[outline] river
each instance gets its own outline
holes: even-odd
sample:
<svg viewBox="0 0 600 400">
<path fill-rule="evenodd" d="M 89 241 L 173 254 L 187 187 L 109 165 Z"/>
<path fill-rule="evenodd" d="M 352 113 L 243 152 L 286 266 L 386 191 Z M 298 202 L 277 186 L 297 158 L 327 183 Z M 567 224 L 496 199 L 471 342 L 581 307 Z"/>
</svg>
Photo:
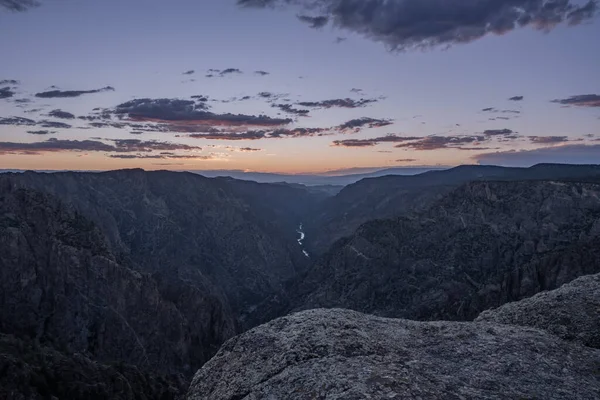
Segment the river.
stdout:
<svg viewBox="0 0 600 400">
<path fill-rule="evenodd" d="M 307 257 L 310 257 L 308 252 L 304 249 L 304 245 L 303 242 L 305 238 L 305 234 L 303 229 L 303 225 L 301 222 L 297 230 L 296 231 L 300 236 L 297 240 L 302 249 L 303 254 Z"/>
</svg>

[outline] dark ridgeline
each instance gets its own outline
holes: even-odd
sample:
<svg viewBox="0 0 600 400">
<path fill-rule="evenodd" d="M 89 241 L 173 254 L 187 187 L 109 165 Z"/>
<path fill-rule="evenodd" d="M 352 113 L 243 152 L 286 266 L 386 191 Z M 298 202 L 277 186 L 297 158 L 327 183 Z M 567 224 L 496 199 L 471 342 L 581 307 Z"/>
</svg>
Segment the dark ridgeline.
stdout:
<svg viewBox="0 0 600 400">
<path fill-rule="evenodd" d="M 43 398 L 45 392 L 61 398 L 114 398 L 115 376 L 135 388 L 120 398 L 174 398 L 191 376 L 229 337 L 293 310 L 314 307 L 342 307 L 375 314 L 427 320 L 438 319 L 471 320 L 482 310 L 559 286 L 581 275 L 600 272 L 600 169 L 595 166 L 540 165 L 529 169 L 469 166 L 411 176 L 390 176 L 363 180 L 337 193 L 326 188 L 281 184 L 263 184 L 226 178 L 209 179 L 195 174 L 125 170 L 102 173 L 0 174 L 0 329 L 2 336 L 1 366 L 12 374 L 10 390 L 26 398 Z M 320 257 L 307 259 L 298 244 L 296 230 L 301 222 L 306 229 L 308 250 L 318 252 L 333 246 Z M 16 345 L 32 355 L 24 362 L 14 355 Z"/>
</svg>

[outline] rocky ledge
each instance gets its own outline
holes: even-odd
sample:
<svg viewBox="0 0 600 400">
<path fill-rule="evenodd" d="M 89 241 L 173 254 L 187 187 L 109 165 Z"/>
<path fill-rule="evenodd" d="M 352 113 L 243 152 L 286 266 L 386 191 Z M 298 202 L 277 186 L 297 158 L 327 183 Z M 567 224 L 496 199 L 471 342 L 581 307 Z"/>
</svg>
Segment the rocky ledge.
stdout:
<svg viewBox="0 0 600 400">
<path fill-rule="evenodd" d="M 214 358 L 198 371 L 187 394 L 189 400 L 330 399 L 600 399 L 600 351 L 569 342 L 533 328 L 488 323 L 424 322 L 383 318 L 340 309 L 314 309 L 277 319 L 227 341 Z"/>
<path fill-rule="evenodd" d="M 540 293 L 530 298 L 507 304 L 495 309 L 484 311 L 475 321 L 490 322 L 533 327 L 541 329 L 567 340 L 577 342 L 584 345 L 600 349 L 600 273 L 581 277 L 555 290 Z"/>
</svg>

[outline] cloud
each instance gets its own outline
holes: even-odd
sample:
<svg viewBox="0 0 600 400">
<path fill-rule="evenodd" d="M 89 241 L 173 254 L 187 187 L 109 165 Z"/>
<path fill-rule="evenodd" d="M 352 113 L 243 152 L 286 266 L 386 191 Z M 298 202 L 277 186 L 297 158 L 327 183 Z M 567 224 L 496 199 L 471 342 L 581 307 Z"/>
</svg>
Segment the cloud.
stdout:
<svg viewBox="0 0 600 400">
<path fill-rule="evenodd" d="M 239 148 L 238 151 L 243 152 L 258 152 L 263 150 L 258 148 L 245 147 L 241 147 L 243 148 Z"/>
<path fill-rule="evenodd" d="M 221 76 L 223 76 L 231 74 L 240 74 L 244 73 L 239 69 L 235 68 L 227 68 L 229 69 L 222 70 L 220 73 Z"/>
<path fill-rule="evenodd" d="M 600 107 L 600 95 L 594 94 L 587 94 L 585 95 L 577 95 L 564 99 L 555 99 L 550 102 L 555 103 L 561 104 L 567 106 L 593 107 Z"/>
<path fill-rule="evenodd" d="M 417 159 L 413 159 L 407 158 L 409 159 L 400 159 L 394 160 L 397 162 L 413 162 L 417 161 Z"/>
<path fill-rule="evenodd" d="M 37 130 L 35 131 L 27 131 L 27 133 L 37 135 L 44 135 L 57 133 L 55 131 L 41 130 Z"/>
<path fill-rule="evenodd" d="M 0 155 L 6 154 L 19 155 L 37 155 L 46 153 L 65 152 L 95 152 L 118 153 L 151 153 L 155 151 L 201 151 L 201 147 L 187 145 L 183 144 L 157 141 L 143 141 L 135 139 L 116 139 L 110 140 L 111 144 L 105 143 L 97 138 L 94 140 L 61 140 L 54 138 L 41 142 L 27 143 L 5 142 L 0 142 Z M 154 154 L 146 154 L 151 157 Z"/>
<path fill-rule="evenodd" d="M 244 72 L 237 68 L 228 68 L 223 70 L 215 69 L 210 69 L 208 70 L 208 74 L 204 76 L 211 78 L 217 76 L 222 77 L 233 74 L 241 74 Z"/>
<path fill-rule="evenodd" d="M 336 107 L 339 108 L 357 108 L 366 106 L 368 104 L 377 102 L 379 100 L 373 99 L 363 99 L 355 100 L 348 98 L 343 99 L 336 99 L 328 100 L 313 102 L 300 102 L 296 104 L 304 107 L 317 108 L 325 108 L 327 109 Z"/>
<path fill-rule="evenodd" d="M 362 117 L 364 118 L 353 119 L 346 122 L 342 124 L 337 127 L 338 130 L 343 131 L 352 129 L 356 130 L 366 126 L 369 128 L 376 128 L 381 127 L 388 126 L 393 124 L 392 120 L 376 119 L 371 118 L 367 117 Z"/>
<path fill-rule="evenodd" d="M 385 136 L 367 139 L 357 139 L 337 140 L 333 142 L 333 145 L 339 147 L 371 147 L 379 144 L 383 142 L 391 142 L 393 143 L 410 141 L 421 140 L 424 138 L 420 137 L 404 137 L 391 134 Z"/>
<path fill-rule="evenodd" d="M 547 147 L 538 149 L 523 151 L 512 151 L 489 153 L 480 154 L 473 157 L 479 164 L 490 165 L 490 164 L 520 167 L 524 166 L 526 167 L 541 163 L 558 163 L 581 164 L 597 164 L 600 157 L 600 145 L 565 145 L 561 146 Z"/>
<path fill-rule="evenodd" d="M 0 117 L 0 125 L 4 125 L 25 126 L 32 126 L 36 125 L 36 121 L 27 118 L 17 117 L 7 117 L 9 118 Z"/>
<path fill-rule="evenodd" d="M 55 109 L 55 110 L 50 111 L 48 115 L 52 117 L 58 118 L 61 119 L 75 119 L 75 115 L 71 113 L 63 111 L 59 109 Z"/>
<path fill-rule="evenodd" d="M 476 1 L 454 0 L 397 0 L 393 1 L 373 0 L 237 0 L 239 6 L 246 7 L 257 7 L 261 8 L 288 5 L 298 6 L 329 19 L 336 27 L 357 33 L 372 40 L 384 43 L 390 50 L 399 51 L 437 47 L 445 47 L 474 41 L 490 34 L 502 35 L 519 28 L 528 26 L 541 31 L 549 31 L 557 25 L 565 22 L 573 26 L 593 17 L 597 10 L 596 0 L 590 0 L 584 5 L 579 5 L 575 0 L 480 0 Z"/>
<path fill-rule="evenodd" d="M 317 16 L 313 17 L 305 15 L 297 15 L 297 18 L 302 22 L 308 24 L 311 28 L 318 29 L 324 27 L 329 21 L 329 17 L 327 16 Z"/>
<path fill-rule="evenodd" d="M 223 114 L 216 114 L 205 110 L 207 106 L 203 103 L 198 104 L 190 100 L 168 99 L 151 99 L 145 98 L 133 100 L 120 104 L 110 112 L 122 118 L 126 117 L 133 121 L 142 121 L 169 124 L 163 127 L 168 131 L 194 132 L 197 127 L 208 126 L 281 126 L 294 122 L 288 118 L 273 118 L 265 115 Z"/>
<path fill-rule="evenodd" d="M 551 144 L 568 142 L 569 140 L 567 136 L 529 136 L 528 138 L 530 139 L 532 143 L 541 144 Z"/>
<path fill-rule="evenodd" d="M 11 79 L 6 79 L 4 80 L 0 80 L 0 86 L 5 85 L 11 85 L 13 86 L 18 85 L 21 83 L 17 80 Z"/>
<path fill-rule="evenodd" d="M 495 110 L 494 109 L 493 107 L 487 107 L 489 108 L 484 108 L 480 111 L 486 112 L 490 112 Z"/>
<path fill-rule="evenodd" d="M 251 130 L 239 132 L 222 131 L 214 128 L 211 132 L 192 134 L 188 137 L 199 139 L 222 140 L 228 140 L 232 141 L 247 140 L 275 139 L 288 138 L 311 137 L 316 136 L 325 136 L 334 134 L 335 133 L 325 128 L 296 128 L 292 129 L 278 128 L 279 129 L 263 130 Z"/>
<path fill-rule="evenodd" d="M 278 108 L 287 113 L 288 113 L 300 116 L 305 116 L 309 114 L 310 110 L 305 110 L 301 109 L 293 108 L 293 106 L 289 104 L 272 104 L 272 107 Z"/>
<path fill-rule="evenodd" d="M 188 70 L 188 71 L 181 73 L 184 75 L 193 75 L 195 72 L 195 70 Z"/>
<path fill-rule="evenodd" d="M 334 42 L 337 44 L 340 44 L 346 41 L 348 39 L 344 37 L 337 37 Z"/>
<path fill-rule="evenodd" d="M 514 101 L 522 101 L 524 98 L 524 96 L 514 96 L 512 97 L 511 97 L 507 100 Z"/>
<path fill-rule="evenodd" d="M 109 155 L 110 158 L 127 159 L 186 159 L 203 160 L 207 160 L 214 159 L 214 156 L 210 155 L 189 155 L 167 154 L 161 154 L 152 155 L 142 154 L 115 154 Z"/>
<path fill-rule="evenodd" d="M 5 88 L 0 88 L 0 99 L 10 98 L 10 97 L 14 96 L 15 92 L 10 89 L 12 88 L 8 87 L 3 87 Z"/>
<path fill-rule="evenodd" d="M 270 74 L 271 73 L 261 70 L 256 70 L 258 71 L 254 71 L 254 75 L 255 74 L 262 76 L 265 76 Z"/>
<path fill-rule="evenodd" d="M 483 133 L 484 135 L 489 136 L 512 135 L 511 134 L 515 133 L 512 130 L 508 129 L 500 129 L 496 130 L 485 130 Z"/>
<path fill-rule="evenodd" d="M 40 121 L 36 124 L 44 128 L 57 128 L 68 129 L 73 127 L 69 124 L 63 123 L 64 122 L 59 122 L 43 120 L 44 121 Z"/>
<path fill-rule="evenodd" d="M 27 10 L 31 8 L 39 6 L 39 2 L 35 0 L 0 0 L 0 8 L 4 8 L 10 11 L 18 12 L 22 12 Z"/>
<path fill-rule="evenodd" d="M 350 92 L 355 93 L 357 93 L 358 94 L 363 92 L 363 90 L 359 88 L 352 88 L 350 91 Z"/>
<path fill-rule="evenodd" d="M 39 98 L 67 98 L 78 97 L 85 94 L 91 94 L 104 92 L 111 91 L 115 90 L 112 86 L 108 86 L 99 89 L 91 90 L 85 90 L 67 91 L 55 90 L 36 93 L 35 96 Z"/>
<path fill-rule="evenodd" d="M 414 142 L 398 144 L 394 147 L 399 148 L 411 148 L 417 150 L 431 150 L 446 149 L 450 148 L 462 150 L 473 150 L 479 148 L 469 147 L 464 147 L 465 144 L 476 144 L 486 141 L 486 136 L 445 136 L 431 135 Z"/>
</svg>

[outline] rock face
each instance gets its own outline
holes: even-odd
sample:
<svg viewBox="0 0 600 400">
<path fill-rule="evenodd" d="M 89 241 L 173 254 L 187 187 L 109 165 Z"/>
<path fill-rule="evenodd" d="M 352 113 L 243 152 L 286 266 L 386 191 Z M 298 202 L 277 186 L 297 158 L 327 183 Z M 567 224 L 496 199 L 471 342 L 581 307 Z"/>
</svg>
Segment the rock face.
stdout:
<svg viewBox="0 0 600 400">
<path fill-rule="evenodd" d="M 162 293 L 181 309 L 188 307 L 189 297 L 181 295 L 190 290 L 218 297 L 231 309 L 239 325 L 247 327 L 261 322 L 260 317 L 253 313 L 257 304 L 270 296 L 283 294 L 283 283 L 306 269 L 309 263 L 297 241 L 296 228 L 306 215 L 322 199 L 323 195 L 285 185 L 260 184 L 224 178 L 209 179 L 195 174 L 162 171 L 123 170 L 103 173 L 65 173 L 43 174 L 30 172 L 22 174 L 3 174 L 0 179 L 8 187 L 26 187 L 54 195 L 96 224 L 107 239 L 108 246 L 119 261 L 126 263 L 136 270 L 153 274 L 159 283 Z"/>
<path fill-rule="evenodd" d="M 309 250 L 313 253 L 324 254 L 334 242 L 344 237 L 352 235 L 357 228 L 367 221 L 397 217 L 426 210 L 433 204 L 455 188 L 470 181 L 495 180 L 511 181 L 524 180 L 547 180 L 584 179 L 600 181 L 600 165 L 576 165 L 540 164 L 529 168 L 512 168 L 492 166 L 461 166 L 447 170 L 426 172 L 418 175 L 408 176 L 393 175 L 376 178 L 365 179 L 346 187 L 334 197 L 327 199 L 315 214 L 306 224 Z"/>
<path fill-rule="evenodd" d="M 554 290 L 540 293 L 530 298 L 515 302 L 506 304 L 496 309 L 484 311 L 475 321 L 479 322 L 492 322 L 538 328 L 553 334 L 566 340 L 577 342 L 587 346 L 600 349 L 600 274 L 596 274 L 579 278 Z"/>
<path fill-rule="evenodd" d="M 582 275 L 600 272 L 600 184 L 590 183 L 532 181 L 528 182 L 472 182 L 454 190 L 425 212 L 400 219 L 373 221 L 362 225 L 353 236 L 341 240 L 304 275 L 300 277 L 293 288 L 291 310 L 323 307 L 341 307 L 383 316 L 425 320 L 470 320 L 486 309 L 531 296 L 541 291 L 553 289 Z"/>
<path fill-rule="evenodd" d="M 179 286 L 179 299 L 185 299 L 186 307 L 180 307 L 165 294 L 166 290 L 151 275 L 137 271 L 118 261 L 96 225 L 52 197 L 35 191 L 4 186 L 0 192 L 0 332 L 12 334 L 25 340 L 37 341 L 69 354 L 80 353 L 99 362 L 122 362 L 135 365 L 147 370 L 176 373 L 191 374 L 211 356 L 223 341 L 235 334 L 235 322 L 230 312 L 218 296 L 189 287 Z"/>
<path fill-rule="evenodd" d="M 302 312 L 275 320 L 229 340 L 221 349 L 196 375 L 188 393 L 188 400 L 331 399 L 552 399 L 600 399 L 600 351 L 572 344 L 535 329 L 483 323 L 427 322 L 387 319 L 345 310 L 320 310 Z"/>
<path fill-rule="evenodd" d="M 80 400 L 134 400 L 150 399 L 173 400 L 180 399 L 184 388 L 183 382 L 172 377 L 143 372 L 137 368 L 126 364 L 101 364 L 93 361 L 80 354 L 65 355 L 47 347 L 28 341 L 19 340 L 12 336 L 0 334 L 0 398 L 14 400 L 38 400 L 57 399 Z"/>
</svg>

